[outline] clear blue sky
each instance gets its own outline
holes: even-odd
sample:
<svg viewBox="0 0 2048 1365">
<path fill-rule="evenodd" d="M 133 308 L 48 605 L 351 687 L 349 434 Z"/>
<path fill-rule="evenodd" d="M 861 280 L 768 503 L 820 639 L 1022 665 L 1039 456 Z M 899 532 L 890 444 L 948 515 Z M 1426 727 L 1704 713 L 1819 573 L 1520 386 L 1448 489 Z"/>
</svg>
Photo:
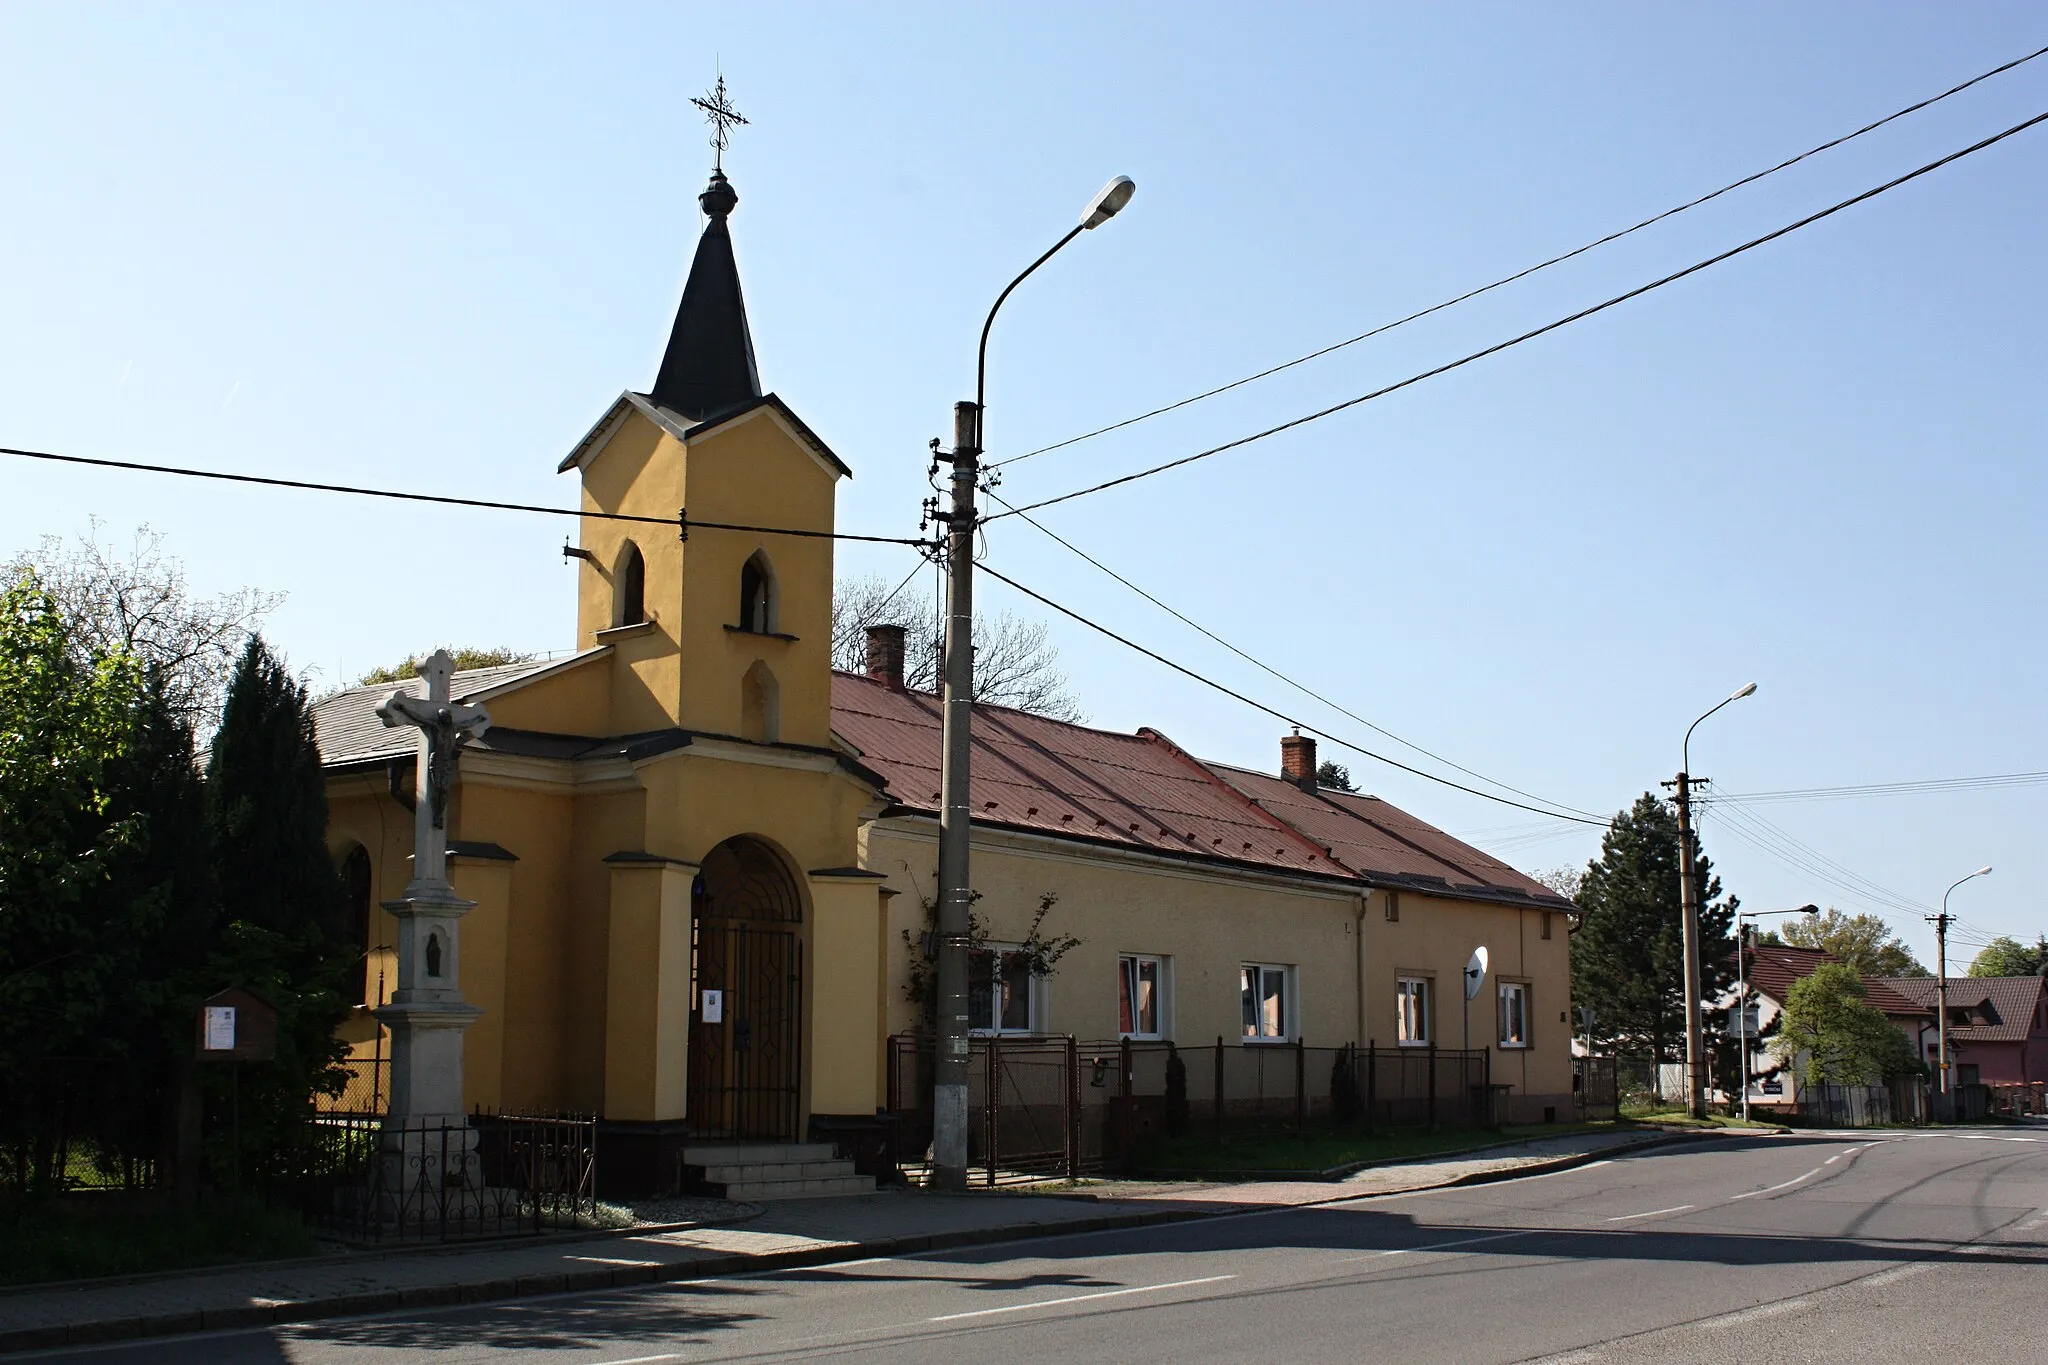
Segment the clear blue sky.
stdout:
<svg viewBox="0 0 2048 1365">
<path fill-rule="evenodd" d="M 722 68 L 751 125 L 734 141 L 735 233 L 763 375 L 856 469 L 841 501 L 843 528 L 905 534 L 924 493 L 924 448 L 971 389 L 974 333 L 991 298 L 1113 173 L 1138 180 L 1137 200 L 1016 295 L 993 344 L 988 444 L 998 457 L 1079 432 L 1359 332 L 1665 208 L 2048 42 L 2038 6 L 357 6 L 338 9 L 17 3 L 1 9 L 0 444 L 571 505 L 555 463 L 620 388 L 649 383 L 693 246 L 709 154 L 692 96 Z M 1393 730 L 1488 775 L 1575 806 L 1610 813 L 1675 769 L 1685 724 L 1745 680 L 1763 688 L 1699 730 L 1693 766 L 1732 792 L 2048 769 L 2043 598 L 2046 127 L 1766 249 L 1525 347 L 1295 433 L 1046 514 L 1048 524 L 1236 642 Z M 561 649 L 573 641 L 562 523 L 13 464 L 4 466 L 0 551 L 102 520 L 117 539 L 150 522 L 208 590 L 255 583 L 291 594 L 269 633 L 320 685 L 444 641 Z M 1027 499 L 1173 457 L 1399 378 L 1661 274 L 2048 109 L 2048 57 L 1851 146 L 1514 288 L 1204 405 L 1015 467 L 1003 492 Z M 1989 861 L 1955 906 L 1979 932 L 2042 930 L 2048 788 L 1761 807 L 1799 841 L 1916 904 Z M 1280 725 L 1060 622 L 1061 657 L 1096 724 L 1158 727 L 1202 755 L 1274 768 Z M 990 531 L 989 563 L 1231 684 L 1346 735 L 1362 728 L 1301 700 L 1011 520 Z M 1552 827 L 1327 748 L 1369 788 L 1532 869 L 1585 860 L 1598 833 Z M 1747 905 L 1882 908 L 1769 858 L 1710 814 L 1706 845 Z M 845 550 L 843 570 L 904 573 L 907 552 Z M 1932 935 L 1896 914 L 1923 957 Z"/>
</svg>

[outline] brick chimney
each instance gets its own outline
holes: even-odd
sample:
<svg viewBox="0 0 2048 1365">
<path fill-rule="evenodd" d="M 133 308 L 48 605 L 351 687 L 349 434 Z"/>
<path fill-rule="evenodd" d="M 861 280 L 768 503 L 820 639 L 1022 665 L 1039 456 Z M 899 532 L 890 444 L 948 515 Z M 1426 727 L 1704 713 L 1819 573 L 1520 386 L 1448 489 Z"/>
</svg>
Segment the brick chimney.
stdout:
<svg viewBox="0 0 2048 1365">
<path fill-rule="evenodd" d="M 868 677 L 884 684 L 892 691 L 900 693 L 905 690 L 904 671 L 906 648 L 906 634 L 904 626 L 885 624 L 868 627 L 866 633 L 866 673 Z"/>
<path fill-rule="evenodd" d="M 1282 738 L 1282 777 L 1309 792 L 1317 789 L 1317 770 L 1316 743 L 1313 737 L 1304 736 L 1297 732 Z"/>
</svg>

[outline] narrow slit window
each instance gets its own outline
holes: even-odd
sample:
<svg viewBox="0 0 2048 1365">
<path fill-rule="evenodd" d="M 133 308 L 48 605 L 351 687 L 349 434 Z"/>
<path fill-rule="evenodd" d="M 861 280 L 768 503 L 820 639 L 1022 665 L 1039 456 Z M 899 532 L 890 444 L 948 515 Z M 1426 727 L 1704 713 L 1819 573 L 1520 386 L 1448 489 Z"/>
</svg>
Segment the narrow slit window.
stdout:
<svg viewBox="0 0 2048 1365">
<path fill-rule="evenodd" d="M 777 632 L 776 587 L 773 569 L 764 552 L 756 551 L 742 567 L 739 588 L 738 628 L 747 632 L 767 634 Z"/>
<path fill-rule="evenodd" d="M 623 549 L 615 574 L 615 627 L 639 624 L 646 620 L 645 599 L 645 569 L 643 556 L 636 545 L 628 541 Z"/>
</svg>

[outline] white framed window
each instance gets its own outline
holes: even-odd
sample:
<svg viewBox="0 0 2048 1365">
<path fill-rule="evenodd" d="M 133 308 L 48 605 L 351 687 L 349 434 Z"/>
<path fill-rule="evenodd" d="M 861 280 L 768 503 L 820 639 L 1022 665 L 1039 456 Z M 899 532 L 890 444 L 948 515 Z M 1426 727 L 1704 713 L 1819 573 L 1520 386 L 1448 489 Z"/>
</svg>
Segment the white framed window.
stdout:
<svg viewBox="0 0 2048 1365">
<path fill-rule="evenodd" d="M 1530 1046 L 1529 988 L 1526 983 L 1512 982 L 1501 982 L 1498 987 L 1498 1043 L 1501 1048 L 1525 1048 Z"/>
<path fill-rule="evenodd" d="M 1167 963 L 1163 957 L 1127 953 L 1118 958 L 1118 1036 L 1144 1039 L 1158 1039 L 1166 1032 L 1165 1003 L 1167 984 Z"/>
<path fill-rule="evenodd" d="M 1431 1040 L 1431 981 L 1425 977 L 1402 977 L 1397 979 L 1397 1043 L 1401 1046 L 1426 1047 Z"/>
<path fill-rule="evenodd" d="M 1291 965 L 1247 964 L 1240 969 L 1240 990 L 1243 1039 L 1248 1042 L 1288 1041 L 1293 1037 L 1296 1012 L 1295 991 L 1295 969 Z"/>
<path fill-rule="evenodd" d="M 969 1027 L 971 1032 L 1024 1034 L 1042 1031 L 1042 982 L 1032 973 L 1029 955 L 1014 946 L 993 945 L 969 954 Z"/>
</svg>

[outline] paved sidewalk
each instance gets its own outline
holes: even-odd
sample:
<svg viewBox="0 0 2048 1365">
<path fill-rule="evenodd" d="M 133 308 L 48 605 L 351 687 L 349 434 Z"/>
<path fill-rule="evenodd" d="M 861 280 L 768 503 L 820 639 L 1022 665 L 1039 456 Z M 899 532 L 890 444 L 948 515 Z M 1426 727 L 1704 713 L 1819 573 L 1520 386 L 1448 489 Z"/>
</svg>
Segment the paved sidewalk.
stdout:
<svg viewBox="0 0 2048 1365">
<path fill-rule="evenodd" d="M 542 1242 L 442 1247 L 189 1272 L 129 1282 L 0 1292 L 0 1352 L 27 1350 L 713 1276 L 1009 1240 L 1063 1231 L 1090 1231 L 1272 1207 L 1312 1204 L 1468 1183 L 1584 1164 L 1607 1153 L 1675 1140 L 1668 1133 L 1571 1134 L 1489 1152 L 1372 1168 L 1342 1181 L 1223 1183 L 1105 1182 L 1087 1187 L 1091 1197 L 995 1192 L 950 1196 L 900 1189 L 853 1197 L 792 1201 L 733 1211 L 743 1222 Z"/>
</svg>

